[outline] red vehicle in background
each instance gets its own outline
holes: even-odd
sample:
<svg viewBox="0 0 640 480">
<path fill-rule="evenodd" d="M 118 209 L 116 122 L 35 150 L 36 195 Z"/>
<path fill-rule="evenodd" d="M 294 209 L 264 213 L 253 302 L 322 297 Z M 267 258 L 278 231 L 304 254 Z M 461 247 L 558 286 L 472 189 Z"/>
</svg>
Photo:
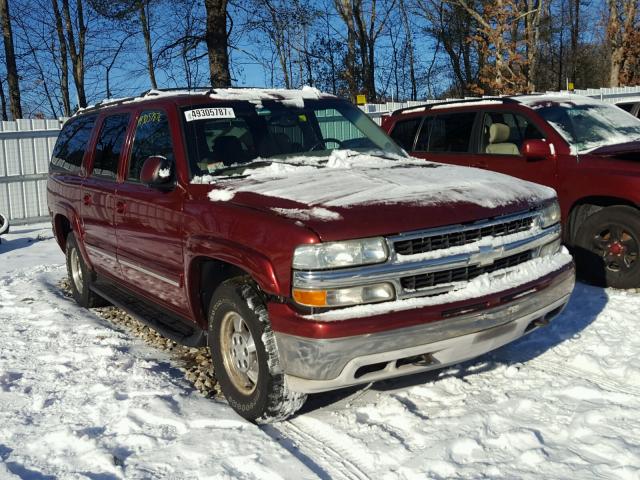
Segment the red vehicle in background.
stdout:
<svg viewBox="0 0 640 480">
<path fill-rule="evenodd" d="M 176 341 L 189 345 L 209 345 L 216 377 L 230 405 L 243 417 L 262 422 L 284 419 L 301 407 L 307 393 L 320 392 L 446 366 L 490 351 L 548 324 L 567 304 L 574 285 L 573 259 L 560 244 L 559 209 L 554 190 L 503 175 L 411 159 L 359 109 L 344 100 L 307 88 L 300 91 L 237 89 L 166 92 L 158 91 L 85 109 L 65 123 L 52 155 L 48 185 L 48 203 L 55 236 L 65 254 L 74 299 L 87 308 L 107 299 Z"/>
<path fill-rule="evenodd" d="M 383 127 L 410 155 L 432 161 L 491 170 L 552 187 L 557 191 L 562 212 L 564 241 L 575 254 L 579 275 L 593 283 L 621 288 L 640 287 L 640 120 L 613 105 L 574 95 L 558 96 L 530 95 L 447 102 L 397 110 L 383 120 Z"/>
</svg>

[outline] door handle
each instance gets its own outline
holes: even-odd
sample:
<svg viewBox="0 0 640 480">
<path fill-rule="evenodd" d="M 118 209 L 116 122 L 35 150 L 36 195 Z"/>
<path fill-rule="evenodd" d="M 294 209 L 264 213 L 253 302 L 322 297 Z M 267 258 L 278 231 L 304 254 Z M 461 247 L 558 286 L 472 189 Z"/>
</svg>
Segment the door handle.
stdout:
<svg viewBox="0 0 640 480">
<path fill-rule="evenodd" d="M 119 214 L 124 214 L 126 211 L 126 203 L 124 202 L 118 201 L 116 204 L 116 212 Z"/>
<path fill-rule="evenodd" d="M 87 194 L 86 193 L 83 197 L 83 203 L 85 206 L 89 206 L 93 204 L 91 195 Z"/>
</svg>

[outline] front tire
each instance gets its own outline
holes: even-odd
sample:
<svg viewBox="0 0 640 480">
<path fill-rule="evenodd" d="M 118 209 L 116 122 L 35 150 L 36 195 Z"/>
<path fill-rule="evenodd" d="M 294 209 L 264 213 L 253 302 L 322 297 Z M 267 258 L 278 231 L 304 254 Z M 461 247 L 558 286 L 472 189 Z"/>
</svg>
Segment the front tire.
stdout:
<svg viewBox="0 0 640 480">
<path fill-rule="evenodd" d="M 213 294 L 209 310 L 209 344 L 214 370 L 222 391 L 232 408 L 244 418 L 259 423 L 267 423 L 283 420 L 297 411 L 307 398 L 305 394 L 290 391 L 287 387 L 281 366 L 274 334 L 271 329 L 265 304 L 257 288 L 248 277 L 236 277 L 222 283 Z"/>
<path fill-rule="evenodd" d="M 66 241 L 66 262 L 68 277 L 73 298 L 81 306 L 87 308 L 97 307 L 106 305 L 107 303 L 104 299 L 96 294 L 90 289 L 90 285 L 93 273 L 89 269 L 84 261 L 73 232 L 68 234 Z"/>
<path fill-rule="evenodd" d="M 575 244 L 575 252 L 578 274 L 583 279 L 593 284 L 623 289 L 640 287 L 640 261 L 638 257 L 640 252 L 640 213 L 637 209 L 626 206 L 615 206 L 602 209 L 586 218 L 577 232 Z"/>
</svg>

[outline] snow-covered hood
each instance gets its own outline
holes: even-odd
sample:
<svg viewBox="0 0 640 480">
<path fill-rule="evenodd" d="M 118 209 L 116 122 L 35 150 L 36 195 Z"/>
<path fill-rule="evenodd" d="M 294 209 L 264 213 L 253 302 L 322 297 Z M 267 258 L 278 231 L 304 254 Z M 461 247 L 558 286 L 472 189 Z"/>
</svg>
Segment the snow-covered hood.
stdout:
<svg viewBox="0 0 640 480">
<path fill-rule="evenodd" d="M 252 162 L 256 167 L 244 171 L 241 176 L 219 177 L 207 176 L 194 179 L 194 183 L 207 183 L 212 185 L 207 197 L 214 202 L 230 202 L 264 210 L 302 222 L 317 232 L 324 240 L 395 233 L 471 221 L 530 208 L 554 197 L 555 193 L 552 189 L 504 175 L 483 170 L 441 164 L 402 157 L 376 156 L 345 150 L 338 150 L 326 157 L 298 157 L 285 159 L 287 163 Z"/>
</svg>

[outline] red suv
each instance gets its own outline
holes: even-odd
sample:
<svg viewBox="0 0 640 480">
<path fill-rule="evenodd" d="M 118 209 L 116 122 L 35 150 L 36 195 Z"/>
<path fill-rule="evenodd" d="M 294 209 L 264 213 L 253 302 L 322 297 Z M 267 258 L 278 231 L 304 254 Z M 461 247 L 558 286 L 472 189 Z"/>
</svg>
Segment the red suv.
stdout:
<svg viewBox="0 0 640 480">
<path fill-rule="evenodd" d="M 573 95 L 560 96 L 530 95 L 449 102 L 402 109 L 383 119 L 383 128 L 411 155 L 429 160 L 491 170 L 552 187 L 557 191 L 562 212 L 564 241 L 574 251 L 579 274 L 593 283 L 621 288 L 640 287 L 640 210 L 640 121 L 617 107 L 590 98 Z"/>
<path fill-rule="evenodd" d="M 55 237 L 66 254 L 73 295 L 80 305 L 89 307 L 106 298 L 177 341 L 190 345 L 209 345 L 216 375 L 229 404 L 242 416 L 259 422 L 285 418 L 302 406 L 305 395 L 441 367 L 480 355 L 547 324 L 565 305 L 574 286 L 573 259 L 560 244 L 559 208 L 553 190 L 502 175 L 411 159 L 361 111 L 349 103 L 308 88 L 300 91 L 215 89 L 210 91 L 150 92 L 141 97 L 101 104 L 78 113 L 65 124 L 52 155 L 48 185 L 48 201 Z"/>
</svg>

